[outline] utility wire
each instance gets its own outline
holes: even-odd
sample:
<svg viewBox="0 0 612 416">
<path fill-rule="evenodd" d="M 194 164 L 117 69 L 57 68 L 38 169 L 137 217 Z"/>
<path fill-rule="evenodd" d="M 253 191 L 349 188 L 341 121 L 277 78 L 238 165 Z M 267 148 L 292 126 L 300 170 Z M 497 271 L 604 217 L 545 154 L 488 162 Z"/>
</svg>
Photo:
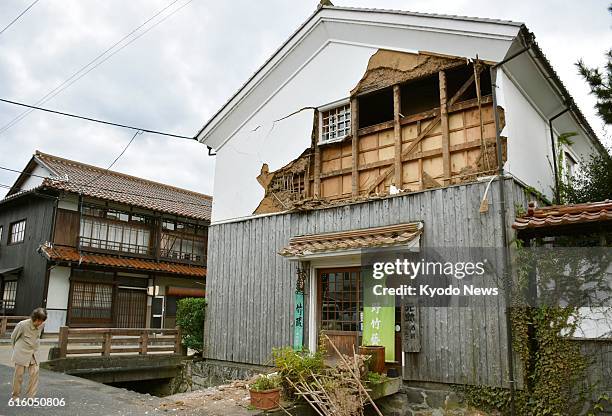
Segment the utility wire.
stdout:
<svg viewBox="0 0 612 416">
<path fill-rule="evenodd" d="M 0 31 L 0 35 L 1 35 L 9 28 L 35 5 L 39 0 L 35 0 L 24 10 L 16 17 L 6 26 Z"/>
<path fill-rule="evenodd" d="M 125 153 L 136 137 L 137 135 L 142 134 L 142 130 L 138 130 L 116 158 L 113 161 L 105 170 L 105 171 L 100 174 L 84 185 L 88 186 L 95 182 L 109 172 L 110 170 L 115 164 L 123 155 Z"/>
<path fill-rule="evenodd" d="M 120 51 L 166 20 L 194 0 L 189 0 L 185 3 L 161 19 L 117 49 L 109 54 L 108 53 L 150 22 L 180 0 L 174 0 L 156 13 L 140 25 L 112 45 L 74 73 L 68 78 L 37 101 L 34 105 L 39 105 L 44 103 L 51 99 L 73 84 Z M 0 135 L 19 122 L 33 111 L 32 108 L 21 113 L 7 124 L 0 128 Z M 100 60 L 103 56 L 104 59 Z M 107 54 L 109 56 L 104 57 Z"/>
<path fill-rule="evenodd" d="M 34 110 L 38 110 L 55 114 L 75 118 L 98 123 L 140 131 L 159 135 L 191 140 L 198 140 L 194 137 L 191 137 L 179 135 L 138 127 L 122 124 L 107 121 L 78 115 L 40 107 L 23 103 L 2 98 L 0 98 L 0 102 L 2 102 L 18 106 L 26 107 Z"/>
<path fill-rule="evenodd" d="M 190 205 L 201 207 L 207 207 L 208 205 L 192 202 L 165 198 L 125 191 L 118 190 L 95 185 L 87 185 L 86 183 L 72 180 L 67 180 L 61 177 L 52 177 L 26 172 L 2 166 L 0 166 L 0 170 L 8 171 L 14 173 L 23 174 L 28 176 L 60 182 L 66 182 L 80 187 L 101 190 L 117 194 L 140 197 L 181 204 Z M 0 184 L 0 187 L 4 187 L 12 190 L 12 186 Z"/>
</svg>

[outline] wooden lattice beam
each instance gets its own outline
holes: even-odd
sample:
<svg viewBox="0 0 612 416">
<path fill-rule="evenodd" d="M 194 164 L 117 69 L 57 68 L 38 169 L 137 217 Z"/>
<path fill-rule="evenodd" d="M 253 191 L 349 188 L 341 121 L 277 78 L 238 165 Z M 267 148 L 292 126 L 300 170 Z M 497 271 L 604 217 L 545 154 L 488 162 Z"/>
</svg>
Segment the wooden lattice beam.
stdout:
<svg viewBox="0 0 612 416">
<path fill-rule="evenodd" d="M 439 113 L 429 124 L 428 126 L 424 128 L 415 140 L 402 152 L 401 157 L 402 161 L 414 150 L 423 138 L 425 138 L 441 120 L 441 114 Z M 377 188 L 379 184 L 386 180 L 389 176 L 393 174 L 395 170 L 395 165 L 392 165 L 377 176 L 372 184 L 366 189 L 366 195 L 370 194 Z M 474 82 L 475 78 L 473 73 L 447 103 L 447 107 L 454 105 Z"/>
</svg>

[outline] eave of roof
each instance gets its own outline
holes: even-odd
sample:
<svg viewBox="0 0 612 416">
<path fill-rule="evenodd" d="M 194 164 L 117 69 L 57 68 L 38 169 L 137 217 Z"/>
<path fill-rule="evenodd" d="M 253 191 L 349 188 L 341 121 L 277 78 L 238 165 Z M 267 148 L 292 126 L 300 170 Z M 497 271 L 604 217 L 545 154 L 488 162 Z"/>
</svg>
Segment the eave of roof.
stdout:
<svg viewBox="0 0 612 416">
<path fill-rule="evenodd" d="M 187 276 L 203 278 L 206 276 L 206 268 L 201 266 L 197 266 L 185 264 L 153 261 L 141 259 L 100 254 L 88 253 L 80 253 L 75 247 L 55 246 L 48 243 L 41 246 L 40 251 L 48 261 L 85 264 L 93 266 L 114 267 L 129 270 L 144 271 Z"/>
<path fill-rule="evenodd" d="M 422 224 L 419 222 L 414 222 L 395 225 L 347 231 L 307 235 L 290 238 L 289 245 L 280 250 L 279 255 L 286 257 L 301 257 L 305 255 L 371 248 L 398 246 L 405 245 L 409 243 L 419 236 L 422 232 Z"/>
<path fill-rule="evenodd" d="M 535 208 L 535 203 L 530 203 L 527 214 L 517 218 L 512 225 L 513 228 L 519 231 L 537 229 L 552 228 L 561 226 L 576 225 L 581 225 L 586 223 L 612 221 L 612 201 L 608 200 L 600 202 L 568 205 L 558 205 L 540 208 Z"/>
<path fill-rule="evenodd" d="M 560 93 L 562 99 L 565 103 L 570 111 L 575 117 L 578 124 L 582 126 L 587 134 L 601 152 L 606 153 L 607 151 L 599 138 L 567 89 L 559 76 L 535 40 L 535 35 L 523 24 L 519 33 L 525 44 L 530 44 L 535 56 L 543 66 L 548 76 L 547 78 L 552 81 Z"/>
</svg>

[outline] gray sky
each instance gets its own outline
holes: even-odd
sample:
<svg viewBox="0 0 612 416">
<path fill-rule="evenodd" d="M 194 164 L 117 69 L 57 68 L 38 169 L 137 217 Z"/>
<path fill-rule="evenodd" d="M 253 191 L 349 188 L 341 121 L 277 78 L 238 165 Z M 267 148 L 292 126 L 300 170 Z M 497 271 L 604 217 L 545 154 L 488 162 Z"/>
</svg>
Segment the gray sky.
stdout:
<svg viewBox="0 0 612 416">
<path fill-rule="evenodd" d="M 41 106 L 102 119 L 189 136 L 194 135 L 205 122 L 316 8 L 317 1 L 243 0 L 224 1 L 192 0 L 188 4 Z M 173 0 L 40 0 L 27 14 L 0 36 L 0 97 L 34 104 L 95 57 L 170 3 Z M 506 19 L 524 22 L 535 34 L 538 42 L 595 130 L 606 143 L 611 143 L 593 109 L 594 102 L 573 64 L 580 56 L 591 64 L 604 65 L 604 51 L 612 45 L 611 19 L 607 11 L 608 2 L 601 0 L 544 0 L 538 1 L 444 0 L 332 0 L 336 5 L 385 8 Z M 133 135 L 132 131 L 38 112 L 34 112 L 0 135 L 0 165 L 22 170 L 35 150 L 106 167 L 118 154 Z M 195 142 L 144 134 L 139 136 L 113 169 L 119 171 L 209 194 L 213 186 L 214 158 L 208 157 L 206 147 Z M 0 29 L 30 4 L 33 0 L 0 0 Z M 0 103 L 0 129 L 24 110 Z M 12 185 L 16 174 L 0 171 L 0 184 Z M 144 30 L 188 1 L 179 1 L 146 26 Z M 0 197 L 6 192 L 0 188 Z"/>
</svg>

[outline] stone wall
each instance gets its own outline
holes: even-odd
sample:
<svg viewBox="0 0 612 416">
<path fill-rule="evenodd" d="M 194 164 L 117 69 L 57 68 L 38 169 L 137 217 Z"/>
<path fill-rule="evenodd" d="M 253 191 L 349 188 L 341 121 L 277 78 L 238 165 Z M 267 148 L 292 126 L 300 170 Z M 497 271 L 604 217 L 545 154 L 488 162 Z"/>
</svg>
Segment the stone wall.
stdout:
<svg viewBox="0 0 612 416">
<path fill-rule="evenodd" d="M 183 362 L 179 375 L 172 380 L 172 389 L 173 393 L 181 393 L 227 384 L 234 380 L 247 380 L 261 373 L 267 373 L 271 371 L 270 367 L 234 363 L 212 360 L 188 359 Z"/>
</svg>

